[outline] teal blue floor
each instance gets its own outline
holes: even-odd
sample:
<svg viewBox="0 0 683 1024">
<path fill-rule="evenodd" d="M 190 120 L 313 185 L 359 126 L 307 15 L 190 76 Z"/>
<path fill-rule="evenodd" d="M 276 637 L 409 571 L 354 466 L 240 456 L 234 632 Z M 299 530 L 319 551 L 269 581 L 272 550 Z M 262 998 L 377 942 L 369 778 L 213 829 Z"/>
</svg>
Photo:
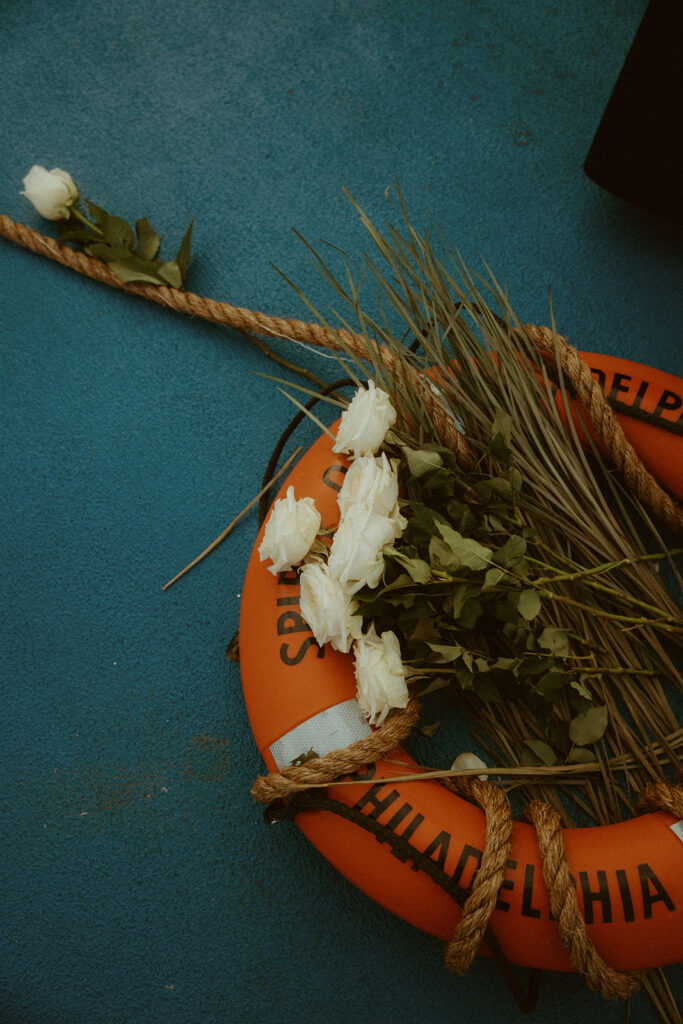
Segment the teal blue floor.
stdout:
<svg viewBox="0 0 683 1024">
<path fill-rule="evenodd" d="M 440 944 L 380 909 L 336 874 L 293 826 L 266 827 L 249 787 L 262 766 L 249 730 L 237 668 L 224 654 L 237 627 L 242 580 L 257 527 L 252 513 L 212 556 L 166 593 L 160 587 L 213 539 L 258 490 L 265 463 L 292 410 L 275 385 L 258 374 L 281 372 L 241 336 L 105 288 L 0 239 L 0 444 L 2 850 L 0 872 L 0 1023 L 5 1024 L 422 1024 L 482 1024 L 524 1020 L 491 963 L 481 960 L 460 980 L 445 972 Z M 442 228 L 471 264 L 483 258 L 507 286 L 520 319 L 548 324 L 550 292 L 558 328 L 579 348 L 624 356 L 680 374 L 682 231 L 605 193 L 583 174 L 581 166 L 646 5 L 644 0 L 413 2 L 408 0 L 245 2 L 119 0 L 118 4 L 4 0 L 0 17 L 0 212 L 54 235 L 18 192 L 31 163 L 68 169 L 88 198 L 131 220 L 147 215 L 172 253 L 191 217 L 196 221 L 189 290 L 250 308 L 307 318 L 306 307 L 275 268 L 285 271 L 322 311 L 333 299 L 292 228 L 317 246 L 322 238 L 358 257 L 365 243 L 363 229 L 342 190 L 346 187 L 375 220 L 391 217 L 397 178 L 415 224 Z M 541 986 L 537 1024 L 626 1021 L 624 1006 L 604 1002 L 573 976 L 550 975 Z M 335 362 L 283 343 L 277 349 L 329 381 L 340 373 Z M 657 1020 L 641 995 L 631 1011 L 633 1024 Z M 681 967 L 670 971 L 671 984 L 683 1000 Z"/>
</svg>

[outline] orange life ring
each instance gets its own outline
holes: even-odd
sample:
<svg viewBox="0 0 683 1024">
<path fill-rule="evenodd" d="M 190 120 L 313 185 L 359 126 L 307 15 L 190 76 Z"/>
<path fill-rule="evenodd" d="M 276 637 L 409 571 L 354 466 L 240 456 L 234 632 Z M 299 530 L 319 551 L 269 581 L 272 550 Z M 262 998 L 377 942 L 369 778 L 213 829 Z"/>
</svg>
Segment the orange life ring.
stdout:
<svg viewBox="0 0 683 1024">
<path fill-rule="evenodd" d="M 320 754 L 346 745 L 368 728 L 358 709 L 351 656 L 317 646 L 298 609 L 299 591 L 297 571 L 270 574 L 258 558 L 259 535 L 248 567 L 242 597 L 240 627 L 240 664 L 246 706 L 256 742 L 269 770 L 275 771 L 312 747 Z M 565 848 L 589 934 L 602 957 L 614 968 L 625 971 L 661 966 L 683 960 L 683 824 L 664 812 L 654 812 L 612 826 L 564 829 Z M 443 866 L 445 872 L 464 888 L 470 884 L 484 848 L 485 824 L 483 812 L 433 781 L 393 782 L 392 777 L 418 767 L 401 748 L 391 758 L 401 766 L 384 761 L 369 767 L 363 781 L 353 786 L 331 785 L 329 795 L 375 818 Z M 372 835 L 335 814 L 317 811 L 297 814 L 296 822 L 324 857 L 370 897 L 411 924 L 448 942 L 461 915 L 456 902 L 424 873 L 415 870 Z M 535 834 L 530 825 L 515 822 L 509 870 L 490 924 L 505 955 L 514 964 L 551 970 L 573 970 L 550 914 Z M 632 406 L 674 423 L 681 405 L 681 381 L 666 374 L 609 357 L 589 355 L 588 359 L 597 377 Z M 313 496 L 327 526 L 338 521 L 337 492 L 348 462 L 332 452 L 328 436 L 322 436 L 301 459 L 281 488 L 280 497 L 292 484 L 297 497 Z M 683 495 L 683 437 L 649 423 L 619 415 L 624 429 L 646 464 L 678 495 Z"/>
</svg>

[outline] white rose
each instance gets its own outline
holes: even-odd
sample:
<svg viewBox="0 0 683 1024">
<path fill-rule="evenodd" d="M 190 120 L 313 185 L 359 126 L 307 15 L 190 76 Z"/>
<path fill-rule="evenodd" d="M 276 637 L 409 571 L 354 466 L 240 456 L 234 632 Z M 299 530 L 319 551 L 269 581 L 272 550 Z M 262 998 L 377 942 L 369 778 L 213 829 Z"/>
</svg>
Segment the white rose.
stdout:
<svg viewBox="0 0 683 1024">
<path fill-rule="evenodd" d="M 68 220 L 71 214 L 71 207 L 79 198 L 79 191 L 70 175 L 59 168 L 55 168 L 50 171 L 39 165 L 33 165 L 23 180 L 24 190 L 21 194 L 25 196 L 42 216 L 50 220 Z"/>
<path fill-rule="evenodd" d="M 334 536 L 328 560 L 328 571 L 330 576 L 347 585 L 353 594 L 363 586 L 377 587 L 380 579 L 383 566 L 382 549 L 393 541 L 396 535 L 394 521 L 388 517 L 379 515 L 361 507 L 353 507 L 341 520 Z"/>
<path fill-rule="evenodd" d="M 398 640 L 393 631 L 385 631 L 379 638 L 372 623 L 368 632 L 354 643 L 355 665 L 355 672 L 357 684 L 357 699 L 363 713 L 373 725 L 381 725 L 391 708 L 406 708 L 409 698 Z"/>
<path fill-rule="evenodd" d="M 368 381 L 368 388 L 359 388 L 354 397 L 342 415 L 333 451 L 349 453 L 355 456 L 374 455 L 383 442 L 390 427 L 396 422 L 397 416 L 387 393 L 375 387 L 373 381 Z"/>
<path fill-rule="evenodd" d="M 316 562 L 312 562 L 303 566 L 300 575 L 300 610 L 302 616 L 312 630 L 319 646 L 329 642 L 334 649 L 345 653 L 349 652 L 352 640 L 358 638 L 362 632 L 362 618 L 354 613 L 358 605 L 352 598 L 348 590 L 337 580 L 330 577 L 326 566 Z"/>
<path fill-rule="evenodd" d="M 275 502 L 270 514 L 259 550 L 260 560 L 272 559 L 273 564 L 268 570 L 274 575 L 301 562 L 308 552 L 320 528 L 321 517 L 312 498 L 308 497 L 298 500 L 294 498 L 294 490 L 291 485 L 287 491 L 286 497 Z"/>
<path fill-rule="evenodd" d="M 368 508 L 377 514 L 390 516 L 395 508 L 398 498 L 398 479 L 384 452 L 378 459 L 372 456 L 361 456 L 355 459 L 346 473 L 338 497 L 338 503 L 342 516 L 346 514 L 350 508 L 357 505 Z"/>
</svg>

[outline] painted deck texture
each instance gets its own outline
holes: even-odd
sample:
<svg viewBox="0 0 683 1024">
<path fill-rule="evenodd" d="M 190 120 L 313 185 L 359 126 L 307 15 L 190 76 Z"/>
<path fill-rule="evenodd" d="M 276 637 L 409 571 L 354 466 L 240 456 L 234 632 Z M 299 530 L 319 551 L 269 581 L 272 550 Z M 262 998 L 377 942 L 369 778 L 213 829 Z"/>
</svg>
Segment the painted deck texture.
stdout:
<svg viewBox="0 0 683 1024">
<path fill-rule="evenodd" d="M 462 980 L 445 972 L 439 943 L 411 929 L 349 886 L 290 824 L 267 828 L 249 790 L 262 765 L 248 727 L 238 668 L 224 656 L 238 623 L 241 585 L 257 524 L 253 513 L 209 559 L 165 593 L 160 586 L 210 542 L 251 498 L 293 406 L 263 374 L 286 375 L 241 336 L 108 289 L 0 240 L 0 440 L 2 855 L 0 863 L 0 1021 L 4 1024 L 327 1024 L 522 1021 L 494 965 L 480 960 Z M 683 374 L 681 351 L 681 228 L 618 200 L 585 177 L 582 164 L 646 6 L 643 0 L 580 0 L 572 4 L 486 0 L 414 3 L 409 0 L 248 2 L 122 0 L 118 3 L 3 3 L 0 31 L 0 211 L 48 234 L 55 232 L 18 193 L 31 163 L 66 168 L 91 200 L 131 220 L 147 215 L 171 253 L 195 217 L 190 290 L 257 310 L 308 318 L 307 308 L 274 266 L 291 278 L 321 311 L 335 301 L 291 228 L 318 247 L 325 240 L 358 258 L 366 238 L 343 187 L 378 221 L 393 217 L 397 178 L 415 224 L 441 228 L 472 265 L 484 258 L 508 289 L 521 320 L 549 323 L 549 291 L 558 327 L 579 349 L 607 352 Z M 625 1020 L 623 1006 L 602 1001 L 573 976 L 551 975 L 542 984 L 535 1021 L 609 1024 Z M 329 381 L 340 375 L 336 362 L 282 342 L 277 350 Z M 638 996 L 631 1018 L 639 1023 L 657 1020 L 646 998 Z M 670 982 L 683 999 L 683 972 L 675 968 Z M 307 426 L 296 442 L 310 442 L 316 431 Z"/>
</svg>

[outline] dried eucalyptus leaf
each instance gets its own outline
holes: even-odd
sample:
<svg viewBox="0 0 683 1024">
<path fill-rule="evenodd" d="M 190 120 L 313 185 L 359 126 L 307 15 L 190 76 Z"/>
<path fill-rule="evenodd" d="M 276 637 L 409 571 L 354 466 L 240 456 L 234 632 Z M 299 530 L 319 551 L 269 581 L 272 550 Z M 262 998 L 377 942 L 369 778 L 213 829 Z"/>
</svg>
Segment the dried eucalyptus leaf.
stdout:
<svg viewBox="0 0 683 1024">
<path fill-rule="evenodd" d="M 111 246 L 121 247 L 127 250 L 131 251 L 135 241 L 135 236 L 133 230 L 127 222 L 121 218 L 114 215 L 108 214 L 103 211 L 104 215 L 100 223 L 105 239 Z"/>
<path fill-rule="evenodd" d="M 533 589 L 526 589 L 521 591 L 518 601 L 517 606 L 519 612 L 527 621 L 531 621 L 540 613 L 542 605 L 540 597 L 537 591 Z"/>
<path fill-rule="evenodd" d="M 85 246 L 93 241 L 97 236 L 94 232 L 85 228 L 77 228 L 69 229 L 68 227 L 58 235 L 57 241 L 61 243 L 73 243 Z"/>
<path fill-rule="evenodd" d="M 91 219 L 100 227 L 109 215 L 99 206 L 85 198 L 85 202 L 88 208 Z"/>
<path fill-rule="evenodd" d="M 559 671 L 551 671 L 544 674 L 533 687 L 533 692 L 537 693 L 547 699 L 551 700 L 569 684 L 571 678 L 568 673 Z"/>
<path fill-rule="evenodd" d="M 592 707 L 574 717 L 569 724 L 569 736 L 573 743 L 583 746 L 598 742 L 606 730 L 608 721 L 608 713 L 606 705 Z"/>
<path fill-rule="evenodd" d="M 307 752 L 303 752 L 291 761 L 291 765 L 299 767 L 312 760 L 318 759 L 320 757 L 312 747 Z"/>
<path fill-rule="evenodd" d="M 527 546 L 527 541 L 523 537 L 516 534 L 512 534 L 505 543 L 495 553 L 494 560 L 499 564 L 508 567 L 512 566 L 526 554 Z"/>
<path fill-rule="evenodd" d="M 175 262 L 180 270 L 181 278 L 181 285 L 187 273 L 191 259 L 191 240 L 194 223 L 194 219 L 192 219 L 182 241 L 175 258 Z"/>
<path fill-rule="evenodd" d="M 115 246 L 101 241 L 97 241 L 90 244 L 85 247 L 85 252 L 89 255 L 106 263 L 111 263 L 114 261 L 128 261 L 131 254 L 127 249 L 119 246 Z"/>
<path fill-rule="evenodd" d="M 550 746 L 543 741 L 535 739 L 525 740 L 525 744 L 538 759 L 542 763 L 550 767 L 555 765 L 559 762 L 557 756 Z"/>
<path fill-rule="evenodd" d="M 153 260 L 157 255 L 161 241 L 160 237 L 151 226 L 147 218 L 144 217 L 136 221 L 135 226 L 137 237 L 137 246 L 136 251 L 141 258 L 148 260 Z"/>
<path fill-rule="evenodd" d="M 545 627 L 542 632 L 538 640 L 539 646 L 550 651 L 557 657 L 568 657 L 570 652 L 569 649 L 568 636 L 569 630 L 556 627 Z"/>
<path fill-rule="evenodd" d="M 445 688 L 451 684 L 448 679 L 444 677 L 438 676 L 431 681 L 426 687 L 419 691 L 418 697 L 422 697 Z"/>
<path fill-rule="evenodd" d="M 425 584 L 429 583 L 432 577 L 432 573 L 429 564 L 420 558 L 416 557 L 409 557 L 393 547 L 384 550 L 385 558 L 390 557 L 404 567 L 413 582 L 420 584 Z"/>
<path fill-rule="evenodd" d="M 174 288 L 180 289 L 183 283 L 182 276 L 179 266 L 174 259 L 163 264 L 159 267 L 158 274 L 162 281 Z"/>
<path fill-rule="evenodd" d="M 437 521 L 436 526 L 446 544 L 457 561 L 461 565 L 476 571 L 489 568 L 492 558 L 492 549 L 481 544 L 472 538 L 465 537 L 457 531 L 443 523 Z"/>
<path fill-rule="evenodd" d="M 444 462 L 438 452 L 425 449 L 412 449 L 408 447 L 403 447 L 403 451 L 407 462 L 409 471 L 412 476 L 418 479 L 424 475 L 442 467 Z"/>
<path fill-rule="evenodd" d="M 465 602 L 458 618 L 458 624 L 465 630 L 473 629 L 477 622 L 483 612 L 483 607 L 478 601 L 472 598 L 468 598 Z"/>
<path fill-rule="evenodd" d="M 445 663 L 452 662 L 461 657 L 464 652 L 464 648 L 459 645 L 449 645 L 428 641 L 428 647 L 437 654 Z"/>
<path fill-rule="evenodd" d="M 591 750 L 578 746 L 574 746 L 570 752 L 567 758 L 568 763 L 593 763 L 596 759 L 594 754 Z"/>
<path fill-rule="evenodd" d="M 117 260 L 110 262 L 111 268 L 120 280 L 126 283 L 136 282 L 141 283 L 149 283 L 157 285 L 163 283 L 158 276 L 152 274 L 141 270 L 133 265 Z"/>
<path fill-rule="evenodd" d="M 506 574 L 504 569 L 497 567 L 493 567 L 486 572 L 483 584 L 482 585 L 482 591 L 485 591 L 497 586 Z"/>
</svg>

